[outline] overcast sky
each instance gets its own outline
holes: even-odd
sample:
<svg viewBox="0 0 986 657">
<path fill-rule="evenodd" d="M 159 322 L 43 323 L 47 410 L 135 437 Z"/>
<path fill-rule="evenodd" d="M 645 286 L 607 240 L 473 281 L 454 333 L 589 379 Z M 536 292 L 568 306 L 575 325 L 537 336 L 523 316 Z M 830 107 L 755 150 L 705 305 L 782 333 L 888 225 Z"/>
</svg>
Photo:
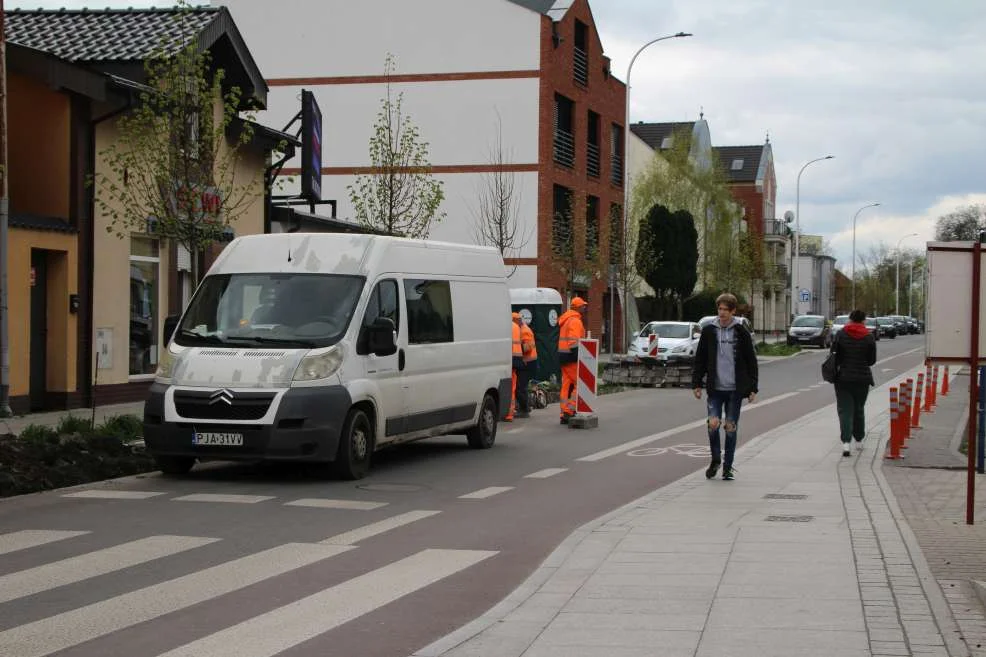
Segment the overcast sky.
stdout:
<svg viewBox="0 0 986 657">
<path fill-rule="evenodd" d="M 694 121 L 703 107 L 714 145 L 761 144 L 769 131 L 775 159 L 778 187 L 778 214 L 795 209 L 798 172 L 807 161 L 830 154 L 836 159 L 811 164 L 800 177 L 800 223 L 804 233 L 823 235 L 848 274 L 852 250 L 852 217 L 861 207 L 877 201 L 883 205 L 861 211 L 856 225 L 857 255 L 874 245 L 918 249 L 933 237 L 936 218 L 962 205 L 986 202 L 986 2 L 979 0 L 831 0 L 818 2 L 762 0 L 598 0 L 592 4 L 595 20 L 614 73 L 624 80 L 632 54 L 652 39 L 684 30 L 695 36 L 656 43 L 639 54 L 631 74 L 631 122 Z"/>
<path fill-rule="evenodd" d="M 632 53 L 652 39 L 684 30 L 695 36 L 650 45 L 637 59 L 632 72 L 631 122 L 694 121 L 703 109 L 715 146 L 760 144 L 769 132 L 777 167 L 778 214 L 795 209 L 797 175 L 807 161 L 830 154 L 836 159 L 811 164 L 801 175 L 800 222 L 804 234 L 821 234 L 831 245 L 842 269 L 850 270 L 853 214 L 863 206 L 877 201 L 883 205 L 862 211 L 857 222 L 857 255 L 882 242 L 892 250 L 905 235 L 900 248 L 920 249 L 933 235 L 936 218 L 969 203 L 986 202 L 986 0 L 826 0 L 822 2 L 761 0 L 590 0 L 605 52 L 611 58 L 613 73 L 624 80 Z M 173 4 L 151 0 L 5 0 L 7 8 L 141 6 Z"/>
</svg>

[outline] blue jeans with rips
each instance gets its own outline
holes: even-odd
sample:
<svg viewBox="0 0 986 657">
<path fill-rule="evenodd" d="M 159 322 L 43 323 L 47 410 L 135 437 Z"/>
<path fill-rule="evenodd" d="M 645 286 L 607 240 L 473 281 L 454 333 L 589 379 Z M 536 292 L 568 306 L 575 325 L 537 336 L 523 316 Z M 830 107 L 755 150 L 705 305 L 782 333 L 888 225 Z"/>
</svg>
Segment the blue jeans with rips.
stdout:
<svg viewBox="0 0 986 657">
<path fill-rule="evenodd" d="M 736 391 L 707 390 L 708 432 L 712 461 L 721 462 L 726 470 L 732 467 L 737 438 L 737 430 L 742 400 L 742 396 Z M 725 432 L 725 452 L 723 460 L 720 445 L 720 425 Z"/>
</svg>

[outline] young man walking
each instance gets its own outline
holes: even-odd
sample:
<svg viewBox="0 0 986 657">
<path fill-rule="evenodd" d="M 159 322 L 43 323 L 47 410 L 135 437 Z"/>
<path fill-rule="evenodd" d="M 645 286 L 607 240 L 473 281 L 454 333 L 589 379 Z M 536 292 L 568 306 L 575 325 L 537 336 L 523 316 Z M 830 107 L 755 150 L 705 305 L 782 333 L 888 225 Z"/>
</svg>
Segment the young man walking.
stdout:
<svg viewBox="0 0 986 657">
<path fill-rule="evenodd" d="M 695 353 L 692 377 L 692 386 L 695 397 L 701 399 L 703 386 L 707 389 L 707 425 L 712 460 L 706 472 L 707 479 L 715 478 L 721 463 L 723 467 L 722 479 L 734 480 L 733 464 L 741 402 L 745 398 L 754 403 L 758 389 L 758 366 L 752 336 L 735 317 L 737 299 L 733 294 L 723 293 L 716 299 L 718 320 L 704 327 Z M 720 437 L 720 425 L 725 431 L 725 449 L 722 455 Z"/>
</svg>

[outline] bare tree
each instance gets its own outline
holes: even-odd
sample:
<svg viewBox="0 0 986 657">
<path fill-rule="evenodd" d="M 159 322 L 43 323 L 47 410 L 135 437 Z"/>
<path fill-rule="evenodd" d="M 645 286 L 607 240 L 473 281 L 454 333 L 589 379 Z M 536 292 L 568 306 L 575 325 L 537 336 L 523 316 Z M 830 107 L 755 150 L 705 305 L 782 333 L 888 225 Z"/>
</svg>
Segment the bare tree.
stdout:
<svg viewBox="0 0 986 657">
<path fill-rule="evenodd" d="M 490 161 L 493 170 L 485 175 L 482 186 L 477 195 L 478 206 L 473 212 L 475 223 L 475 239 L 478 244 L 496 247 L 505 259 L 509 254 L 518 255 L 530 239 L 531 231 L 525 229 L 520 220 L 520 210 L 521 194 L 517 187 L 516 174 L 507 170 L 510 163 L 510 152 L 504 147 L 502 135 L 502 121 L 497 111 L 497 118 L 495 142 L 490 148 Z M 510 271 L 510 277 L 518 269 L 516 265 Z"/>
<path fill-rule="evenodd" d="M 355 182 L 347 187 L 357 222 L 362 226 L 394 235 L 425 239 L 429 234 L 432 222 L 442 220 L 446 215 L 438 210 L 444 198 L 443 182 L 434 179 L 428 157 L 428 143 L 421 139 L 419 130 L 404 112 L 402 107 L 403 93 L 394 94 L 391 85 L 391 78 L 396 68 L 394 55 L 388 54 L 385 62 L 386 90 L 369 145 L 371 172 L 357 176 Z"/>
</svg>

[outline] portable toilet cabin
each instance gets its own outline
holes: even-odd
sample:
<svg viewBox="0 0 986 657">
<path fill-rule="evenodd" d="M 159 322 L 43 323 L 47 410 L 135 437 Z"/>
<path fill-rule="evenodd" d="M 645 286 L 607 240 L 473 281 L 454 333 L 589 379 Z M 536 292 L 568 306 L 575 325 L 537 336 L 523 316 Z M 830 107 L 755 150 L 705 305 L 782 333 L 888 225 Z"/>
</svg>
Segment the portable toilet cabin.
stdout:
<svg viewBox="0 0 986 657">
<path fill-rule="evenodd" d="M 520 313 L 525 323 L 529 325 L 534 333 L 538 357 L 537 371 L 534 378 L 540 381 L 547 380 L 554 376 L 556 381 L 560 381 L 560 366 L 558 360 L 558 340 L 559 334 L 558 319 L 564 309 L 562 297 L 558 291 L 552 288 L 516 288 L 509 291 L 512 311 Z"/>
</svg>

